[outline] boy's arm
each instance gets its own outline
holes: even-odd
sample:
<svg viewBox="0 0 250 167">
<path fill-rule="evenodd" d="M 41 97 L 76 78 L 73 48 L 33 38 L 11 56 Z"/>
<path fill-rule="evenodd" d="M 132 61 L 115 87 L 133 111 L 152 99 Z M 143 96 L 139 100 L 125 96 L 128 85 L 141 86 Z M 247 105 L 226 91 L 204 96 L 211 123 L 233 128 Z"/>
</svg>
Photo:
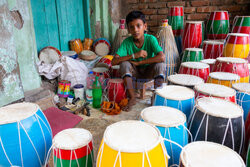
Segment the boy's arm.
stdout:
<svg viewBox="0 0 250 167">
<path fill-rule="evenodd" d="M 133 61 L 129 61 L 132 63 L 137 66 L 139 65 L 148 64 L 158 63 L 165 62 L 165 56 L 161 50 L 156 56 L 137 62 Z"/>
</svg>

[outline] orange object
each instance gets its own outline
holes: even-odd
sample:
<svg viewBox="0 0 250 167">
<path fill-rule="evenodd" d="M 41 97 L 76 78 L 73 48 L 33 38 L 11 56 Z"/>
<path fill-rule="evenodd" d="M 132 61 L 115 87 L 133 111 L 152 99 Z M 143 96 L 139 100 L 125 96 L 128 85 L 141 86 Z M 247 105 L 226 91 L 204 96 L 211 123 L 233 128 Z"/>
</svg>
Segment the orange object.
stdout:
<svg viewBox="0 0 250 167">
<path fill-rule="evenodd" d="M 93 43 L 93 39 L 87 38 L 85 38 L 83 44 L 83 50 L 91 50 L 91 47 Z"/>
<path fill-rule="evenodd" d="M 105 101 L 102 103 L 101 111 L 107 114 L 108 115 L 116 115 L 120 113 L 121 111 L 121 109 L 119 105 L 117 104 L 119 103 Z"/>
<path fill-rule="evenodd" d="M 78 54 L 82 52 L 80 51 L 83 51 L 83 47 L 82 43 L 80 39 L 72 39 L 74 40 L 70 40 L 70 50 L 74 51 Z"/>
<path fill-rule="evenodd" d="M 120 107 L 124 107 L 127 106 L 128 102 L 128 99 L 126 97 L 124 100 L 123 98 L 119 104 Z"/>
</svg>

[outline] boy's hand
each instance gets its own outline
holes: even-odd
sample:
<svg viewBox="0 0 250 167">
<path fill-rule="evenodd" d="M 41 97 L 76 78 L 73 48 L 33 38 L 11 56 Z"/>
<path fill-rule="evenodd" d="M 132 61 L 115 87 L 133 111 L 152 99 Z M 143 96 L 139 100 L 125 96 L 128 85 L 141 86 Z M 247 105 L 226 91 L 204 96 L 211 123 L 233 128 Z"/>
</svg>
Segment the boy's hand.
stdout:
<svg viewBox="0 0 250 167">
<path fill-rule="evenodd" d="M 139 57 L 146 58 L 147 56 L 147 52 L 144 50 L 140 50 L 140 51 L 134 54 L 135 58 L 141 58 Z"/>
<path fill-rule="evenodd" d="M 136 66 L 139 66 L 140 64 L 140 62 L 132 61 L 130 61 L 130 63 Z"/>
</svg>

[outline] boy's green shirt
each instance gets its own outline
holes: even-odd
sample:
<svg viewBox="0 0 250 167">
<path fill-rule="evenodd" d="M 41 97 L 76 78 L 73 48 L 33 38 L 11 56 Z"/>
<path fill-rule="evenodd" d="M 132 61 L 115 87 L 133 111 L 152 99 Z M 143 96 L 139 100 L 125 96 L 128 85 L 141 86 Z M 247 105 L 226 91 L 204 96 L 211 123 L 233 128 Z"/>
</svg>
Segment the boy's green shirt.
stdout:
<svg viewBox="0 0 250 167">
<path fill-rule="evenodd" d="M 156 56 L 162 49 L 159 45 L 157 40 L 155 36 L 147 34 L 144 34 L 144 43 L 142 47 L 143 48 L 139 48 L 134 44 L 133 39 L 133 37 L 131 36 L 125 39 L 122 43 L 120 47 L 116 53 L 117 54 L 121 57 L 122 57 L 134 54 L 140 51 L 141 50 L 145 50 L 147 53 L 147 58 L 143 58 L 146 59 Z M 141 58 L 133 59 L 133 61 L 140 61 L 144 59 L 140 57 Z M 140 67 L 145 67 L 150 64 L 143 64 L 145 65 L 141 65 Z"/>
</svg>

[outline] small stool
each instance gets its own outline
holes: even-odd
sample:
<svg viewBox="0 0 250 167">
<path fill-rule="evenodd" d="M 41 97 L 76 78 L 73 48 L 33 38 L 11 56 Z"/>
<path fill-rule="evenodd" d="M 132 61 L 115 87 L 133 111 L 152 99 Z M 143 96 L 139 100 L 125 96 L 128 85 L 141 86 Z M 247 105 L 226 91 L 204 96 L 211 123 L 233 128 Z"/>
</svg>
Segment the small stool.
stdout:
<svg viewBox="0 0 250 167">
<path fill-rule="evenodd" d="M 154 80 L 151 80 L 147 82 L 140 82 L 136 84 L 139 84 L 140 94 L 140 99 L 144 99 L 145 97 L 146 89 L 151 88 L 153 85 L 154 87 Z"/>
</svg>

